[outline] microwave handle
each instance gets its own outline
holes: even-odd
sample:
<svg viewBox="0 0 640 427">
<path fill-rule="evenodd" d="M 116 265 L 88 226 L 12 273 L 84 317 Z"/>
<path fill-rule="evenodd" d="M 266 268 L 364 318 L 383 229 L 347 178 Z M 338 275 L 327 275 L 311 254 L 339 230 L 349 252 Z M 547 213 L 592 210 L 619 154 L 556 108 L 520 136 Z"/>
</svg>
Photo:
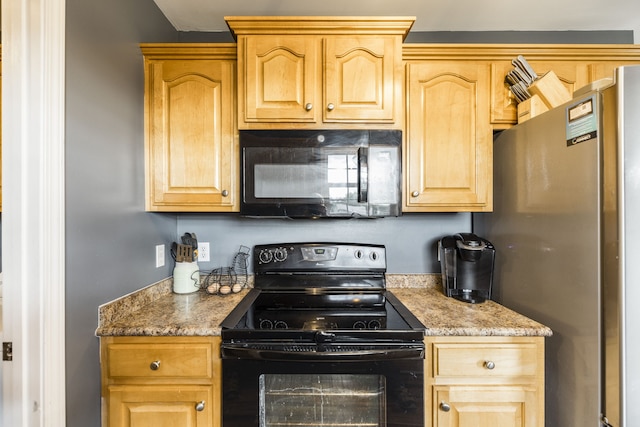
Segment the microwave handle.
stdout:
<svg viewBox="0 0 640 427">
<path fill-rule="evenodd" d="M 369 149 L 366 147 L 360 147 L 358 150 L 358 202 L 360 203 L 368 201 L 368 157 Z"/>
</svg>

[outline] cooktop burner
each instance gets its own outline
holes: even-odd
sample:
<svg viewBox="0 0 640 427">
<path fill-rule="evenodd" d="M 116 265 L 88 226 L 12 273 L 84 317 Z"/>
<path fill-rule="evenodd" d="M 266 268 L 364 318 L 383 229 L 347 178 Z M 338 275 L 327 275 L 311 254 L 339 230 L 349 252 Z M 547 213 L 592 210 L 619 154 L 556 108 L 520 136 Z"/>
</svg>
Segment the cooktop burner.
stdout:
<svg viewBox="0 0 640 427">
<path fill-rule="evenodd" d="M 307 335 L 317 339 L 316 331 L 330 331 L 333 340 L 336 336 L 347 335 L 354 339 L 374 340 L 404 336 L 412 340 L 421 339 L 424 327 L 392 293 L 386 290 L 385 274 L 386 270 L 386 254 L 384 246 L 376 245 L 324 243 L 290 243 L 284 244 L 255 246 L 253 254 L 255 278 L 254 287 L 222 323 L 222 339 L 253 338 L 274 339 Z"/>
</svg>

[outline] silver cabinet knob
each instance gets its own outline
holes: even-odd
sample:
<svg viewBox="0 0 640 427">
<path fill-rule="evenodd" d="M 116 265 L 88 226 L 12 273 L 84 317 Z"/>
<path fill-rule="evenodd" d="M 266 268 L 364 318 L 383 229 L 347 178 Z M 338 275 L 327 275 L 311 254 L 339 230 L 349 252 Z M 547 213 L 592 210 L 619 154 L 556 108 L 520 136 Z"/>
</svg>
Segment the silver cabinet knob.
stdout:
<svg viewBox="0 0 640 427">
<path fill-rule="evenodd" d="M 229 193 L 227 190 L 223 190 L 221 193 L 223 197 L 227 197 Z"/>
<path fill-rule="evenodd" d="M 330 111 L 334 110 L 335 106 L 333 103 L 329 103 L 327 106 L 327 109 Z"/>
<path fill-rule="evenodd" d="M 311 103 L 307 103 L 305 106 L 305 110 L 308 111 L 312 110 L 313 106 L 313 104 Z"/>
<path fill-rule="evenodd" d="M 195 407 L 195 410 L 199 412 L 203 411 L 205 408 L 205 401 L 201 401 L 197 403 Z"/>
<path fill-rule="evenodd" d="M 441 410 L 444 412 L 449 412 L 451 408 L 449 404 L 444 401 L 442 401 L 439 406 L 440 410 Z"/>
<path fill-rule="evenodd" d="M 495 363 L 492 361 L 485 361 L 484 363 L 484 367 L 490 370 L 493 370 L 495 367 Z"/>
<path fill-rule="evenodd" d="M 420 193 L 418 192 L 420 191 L 413 191 L 411 194 L 412 197 L 418 197 Z"/>
<path fill-rule="evenodd" d="M 150 364 L 150 369 L 154 371 L 158 370 L 160 366 L 160 361 L 158 360 L 154 361 Z"/>
</svg>

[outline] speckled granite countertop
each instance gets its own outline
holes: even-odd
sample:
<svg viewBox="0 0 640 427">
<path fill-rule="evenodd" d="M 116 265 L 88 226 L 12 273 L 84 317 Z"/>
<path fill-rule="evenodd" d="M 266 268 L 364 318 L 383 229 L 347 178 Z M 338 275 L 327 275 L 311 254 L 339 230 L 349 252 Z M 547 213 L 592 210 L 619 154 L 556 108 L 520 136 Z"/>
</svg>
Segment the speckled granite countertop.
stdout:
<svg viewBox="0 0 640 427">
<path fill-rule="evenodd" d="M 171 280 L 168 279 L 99 307 L 97 336 L 202 336 L 219 335 L 221 331 L 220 324 L 246 294 L 247 290 L 227 296 L 210 295 L 203 291 L 185 295 L 173 294 L 171 290 Z M 425 335 L 436 336 L 550 336 L 553 332 L 545 326 L 491 301 L 480 304 L 469 304 L 445 297 L 440 289 L 438 275 L 387 275 L 387 288 L 402 301 L 425 326 Z"/>
</svg>

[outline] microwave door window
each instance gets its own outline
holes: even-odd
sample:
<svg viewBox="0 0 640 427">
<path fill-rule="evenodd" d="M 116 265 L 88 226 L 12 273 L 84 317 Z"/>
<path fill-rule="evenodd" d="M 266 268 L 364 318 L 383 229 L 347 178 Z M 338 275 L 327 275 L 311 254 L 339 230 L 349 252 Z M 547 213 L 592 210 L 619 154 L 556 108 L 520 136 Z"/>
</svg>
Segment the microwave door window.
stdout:
<svg viewBox="0 0 640 427">
<path fill-rule="evenodd" d="M 367 204 L 358 203 L 358 157 L 355 149 L 343 150 L 321 149 L 317 150 L 301 149 L 288 149 L 281 152 L 279 159 L 269 159 L 269 163 L 261 163 L 256 155 L 254 166 L 254 196 L 257 202 L 261 200 L 266 203 L 275 200 L 280 200 L 289 203 L 320 205 L 327 214 L 338 215 L 367 215 Z"/>
<path fill-rule="evenodd" d="M 309 164 L 255 164 L 255 197 L 258 199 L 284 199 L 288 198 L 311 199 L 324 199 L 329 197 L 327 185 L 327 173 L 326 166 L 319 164 L 307 165 Z"/>
</svg>

